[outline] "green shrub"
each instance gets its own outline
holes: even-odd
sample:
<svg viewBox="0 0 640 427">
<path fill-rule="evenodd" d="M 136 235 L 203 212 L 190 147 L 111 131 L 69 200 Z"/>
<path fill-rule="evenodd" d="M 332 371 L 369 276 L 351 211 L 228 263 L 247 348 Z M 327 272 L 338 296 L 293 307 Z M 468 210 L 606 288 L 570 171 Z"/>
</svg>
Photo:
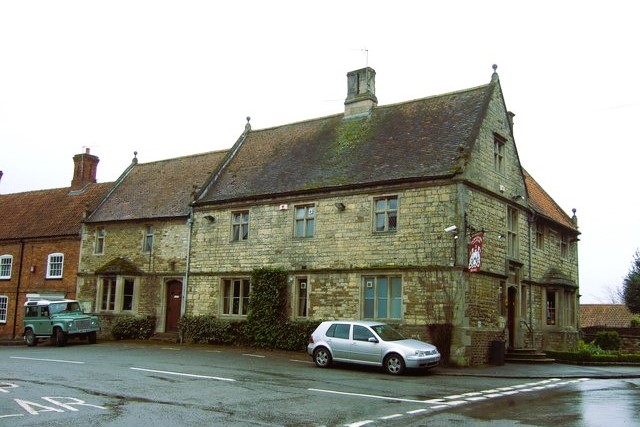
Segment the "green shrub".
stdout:
<svg viewBox="0 0 640 427">
<path fill-rule="evenodd" d="M 128 315 L 124 316 L 121 316 L 114 320 L 112 324 L 111 331 L 112 336 L 117 340 L 128 339 L 149 339 L 154 334 L 156 321 L 155 317 L 151 316 L 141 317 Z"/>
<path fill-rule="evenodd" d="M 287 320 L 286 301 L 287 274 L 284 270 L 275 268 L 261 268 L 253 271 L 251 277 L 251 292 L 248 309 L 246 333 L 252 345 L 268 348 L 276 348 L 278 342 L 282 337 Z"/>
<path fill-rule="evenodd" d="M 284 350 L 290 350 L 294 351 L 306 349 L 309 337 L 311 334 L 321 322 L 320 321 L 302 320 L 288 321 L 281 329 L 281 333 L 275 345 L 276 348 Z"/>
<path fill-rule="evenodd" d="M 244 334 L 245 321 L 231 321 L 219 319 L 213 316 L 207 315 L 201 315 L 199 316 L 185 316 L 180 320 L 179 329 L 183 340 L 193 343 L 224 344 L 240 344 L 246 341 Z"/>
<path fill-rule="evenodd" d="M 600 331 L 596 333 L 596 337 L 592 343 L 604 350 L 618 350 L 621 343 L 621 339 L 617 331 Z"/>
<path fill-rule="evenodd" d="M 640 328 L 640 317 L 636 316 L 637 317 L 632 317 L 630 324 L 631 327 L 634 328 Z"/>
</svg>

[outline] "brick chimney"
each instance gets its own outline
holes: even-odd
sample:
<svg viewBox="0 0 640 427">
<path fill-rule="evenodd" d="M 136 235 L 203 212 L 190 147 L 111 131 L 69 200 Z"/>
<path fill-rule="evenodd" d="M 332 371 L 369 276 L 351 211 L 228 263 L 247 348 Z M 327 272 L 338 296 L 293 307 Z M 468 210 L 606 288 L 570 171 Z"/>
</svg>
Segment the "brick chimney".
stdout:
<svg viewBox="0 0 640 427">
<path fill-rule="evenodd" d="M 90 183 L 96 183 L 97 165 L 99 161 L 98 157 L 90 154 L 90 149 L 87 147 L 85 153 L 76 155 L 73 157 L 74 165 L 74 173 L 71 185 L 71 189 L 74 190 L 80 189 Z"/>
<path fill-rule="evenodd" d="M 375 95 L 375 70 L 368 67 L 347 73 L 348 83 L 348 93 L 345 102 L 345 110 L 344 117 L 349 118 L 369 115 L 373 107 L 377 106 L 377 99 Z"/>
</svg>

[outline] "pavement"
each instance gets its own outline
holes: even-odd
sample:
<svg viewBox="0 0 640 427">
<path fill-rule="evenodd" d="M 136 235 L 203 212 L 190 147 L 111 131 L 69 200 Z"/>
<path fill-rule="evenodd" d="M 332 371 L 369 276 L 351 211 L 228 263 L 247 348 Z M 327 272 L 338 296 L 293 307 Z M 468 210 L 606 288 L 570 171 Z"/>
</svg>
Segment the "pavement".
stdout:
<svg viewBox="0 0 640 427">
<path fill-rule="evenodd" d="M 430 375 L 508 378 L 534 379 L 541 378 L 575 378 L 608 379 L 640 378 L 640 365 L 598 364 L 581 365 L 561 363 L 519 363 L 507 362 L 502 365 L 486 365 L 475 367 L 446 367 L 440 366 L 431 370 Z M 249 350 L 258 353 L 266 352 L 270 353 L 277 352 L 282 353 L 291 358 L 303 360 L 308 360 L 309 356 L 304 352 L 256 349 Z M 8 341 L 0 339 L 0 348 L 9 345 L 25 345 L 23 339 Z M 135 341 L 139 345 L 157 345 L 162 343 L 150 341 Z M 176 344 L 176 346 L 203 346 L 190 344 Z M 238 349 L 231 346 L 230 349 Z"/>
</svg>

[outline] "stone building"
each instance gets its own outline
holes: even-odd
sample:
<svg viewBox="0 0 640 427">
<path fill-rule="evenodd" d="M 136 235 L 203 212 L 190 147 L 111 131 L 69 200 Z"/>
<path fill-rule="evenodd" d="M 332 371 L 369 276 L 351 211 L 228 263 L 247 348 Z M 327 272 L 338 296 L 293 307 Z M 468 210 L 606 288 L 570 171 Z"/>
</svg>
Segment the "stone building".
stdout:
<svg viewBox="0 0 640 427">
<path fill-rule="evenodd" d="M 265 266 L 280 267 L 289 272 L 289 310 L 292 318 L 327 319 L 355 318 L 384 320 L 417 337 L 430 340 L 435 325 L 452 324 L 451 361 L 460 365 L 486 364 L 491 341 L 505 340 L 509 348 L 561 349 L 575 346 L 577 339 L 578 270 L 576 218 L 570 218 L 522 167 L 513 135 L 513 115 L 507 111 L 496 68 L 488 85 L 381 107 L 375 95 L 375 70 L 366 68 L 348 73 L 344 113 L 261 130 L 246 129 L 206 184 L 195 201 L 187 289 L 186 314 L 211 314 L 227 319 L 242 318 L 247 314 L 251 270 Z M 137 232 L 138 247 L 143 233 Z"/>
<path fill-rule="evenodd" d="M 208 177 L 225 155 L 225 151 L 216 151 L 189 156 L 148 163 L 138 163 L 136 156 L 130 165 L 117 180 L 108 194 L 85 221 L 82 233 L 81 257 L 77 283 L 78 299 L 101 316 L 105 332 L 109 331 L 110 323 L 120 315 L 152 316 L 156 318 L 156 332 L 169 332 L 178 330 L 178 321 L 184 310 L 183 282 L 187 276 L 188 248 L 190 236 L 190 205 L 194 192 Z"/>
<path fill-rule="evenodd" d="M 28 294 L 33 293 L 71 298 L 76 297 L 76 274 L 79 262 L 81 222 L 111 187 L 111 183 L 96 184 L 98 157 L 91 155 L 88 148 L 85 153 L 74 156 L 74 173 L 70 187 L 0 195 L 0 339 L 14 339 L 22 336 L 22 308 Z"/>
</svg>

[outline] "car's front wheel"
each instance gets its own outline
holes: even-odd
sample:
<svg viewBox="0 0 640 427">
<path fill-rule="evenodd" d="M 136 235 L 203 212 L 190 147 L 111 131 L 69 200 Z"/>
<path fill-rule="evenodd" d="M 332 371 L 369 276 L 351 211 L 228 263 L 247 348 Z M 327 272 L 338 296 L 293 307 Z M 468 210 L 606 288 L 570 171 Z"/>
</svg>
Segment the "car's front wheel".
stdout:
<svg viewBox="0 0 640 427">
<path fill-rule="evenodd" d="M 320 347 L 315 349 L 313 353 L 313 358 L 314 362 L 317 367 L 324 368 L 330 366 L 332 360 L 331 355 L 328 349 L 324 347 Z"/>
<path fill-rule="evenodd" d="M 389 355 L 384 359 L 384 367 L 386 372 L 392 375 L 399 375 L 403 373 L 405 369 L 405 364 L 403 358 L 397 354 L 393 353 Z"/>
<path fill-rule="evenodd" d="M 67 334 L 60 328 L 56 328 L 53 334 L 55 345 L 59 347 L 64 346 L 67 342 Z"/>
<path fill-rule="evenodd" d="M 27 345 L 30 346 L 35 346 L 38 344 L 38 340 L 34 333 L 32 329 L 27 329 L 25 332 L 25 340 Z"/>
</svg>

